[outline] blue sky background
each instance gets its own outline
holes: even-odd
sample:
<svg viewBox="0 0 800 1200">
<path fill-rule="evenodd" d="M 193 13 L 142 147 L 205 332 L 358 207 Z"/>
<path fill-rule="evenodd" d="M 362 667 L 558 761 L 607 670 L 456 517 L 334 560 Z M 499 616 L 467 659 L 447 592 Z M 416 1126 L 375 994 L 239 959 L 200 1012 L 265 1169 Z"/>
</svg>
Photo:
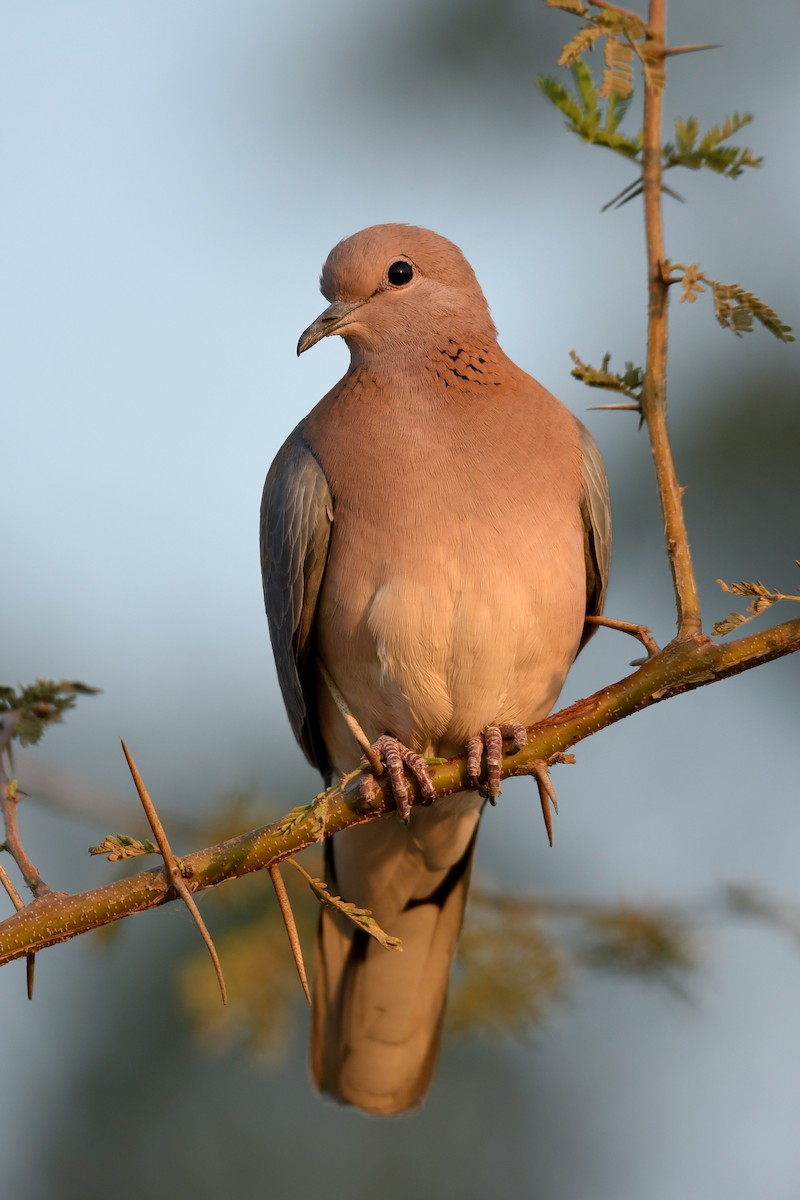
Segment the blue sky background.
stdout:
<svg viewBox="0 0 800 1200">
<path fill-rule="evenodd" d="M 253 0 L 15 2 L 0 8 L 2 426 L 5 472 L 0 635 L 0 678 L 78 677 L 104 688 L 48 736 L 35 757 L 133 801 L 117 739 L 124 735 L 165 813 L 210 810 L 225 787 L 253 788 L 280 811 L 313 795 L 319 783 L 292 742 L 279 698 L 262 607 L 257 544 L 258 505 L 265 471 L 286 434 L 347 367 L 346 347 L 331 340 L 297 362 L 297 335 L 319 313 L 318 270 L 336 240 L 368 224 L 396 219 L 430 226 L 459 243 L 476 269 L 508 353 L 583 416 L 607 457 L 617 535 L 609 614 L 648 622 L 663 643 L 675 627 L 646 441 L 629 417 L 585 412 L 594 397 L 570 378 L 568 352 L 641 361 L 644 329 L 643 233 L 637 205 L 601 215 L 600 206 L 632 178 L 626 164 L 569 136 L 534 85 L 574 29 L 569 17 L 533 4 L 301 2 L 278 7 Z M 139 920 L 107 957 L 85 939 L 40 956 L 37 1001 L 25 1003 L 21 967 L 0 973 L 5 1040 L 0 1138 L 4 1177 L 41 1200 L 108 1194 L 108 1177 L 89 1164 L 123 1151 L 128 1165 L 114 1188 L 124 1200 L 158 1172 L 177 1175 L 200 1197 L 215 1195 L 236 1160 L 240 1195 L 264 1195 L 264 1177 L 286 1178 L 276 1196 L 399 1194 L 517 1197 L 536 1184 L 547 1197 L 668 1200 L 680 1193 L 788 1199 L 798 1187 L 800 957 L 790 939 L 755 926 L 703 924 L 707 961 L 691 1006 L 638 984 L 585 980 L 531 1043 L 446 1045 L 434 1096 L 421 1114 L 387 1125 L 331 1109 L 310 1092 L 300 1042 L 282 1073 L 265 1075 L 235 1055 L 210 1063 L 182 1052 L 188 1111 L 175 1112 L 166 1067 L 141 1049 L 123 1074 L 103 1072 L 97 1042 L 119 1045 L 170 992 L 169 976 L 145 971 L 150 937 L 174 948 L 193 934 L 181 917 L 163 912 Z M 797 900 L 797 661 L 788 660 L 649 712 L 584 744 L 561 779 L 555 851 L 547 851 L 529 784 L 518 782 L 483 824 L 478 870 L 508 887 L 616 900 L 701 902 L 726 881 L 754 881 Z M 673 311 L 670 390 L 678 463 L 708 621 L 730 610 L 713 580 L 761 577 L 784 590 L 797 590 L 797 347 L 722 333 L 703 299 Z M 721 41 L 722 50 L 674 60 L 666 110 L 714 124 L 735 108 L 758 116 L 741 137 L 767 160 L 735 184 L 704 173 L 673 179 L 687 204 L 667 204 L 667 253 L 756 291 L 797 327 L 797 4 L 672 0 L 668 21 L 674 41 Z M 52 885 L 84 889 L 110 876 L 84 849 L 108 830 L 104 820 L 76 821 L 32 802 L 23 817 L 33 856 Z M 568 701 L 624 673 L 632 648 L 619 634 L 601 633 L 581 658 L 564 691 Z M 146 1096 L 152 1082 L 154 1105 L 123 1106 L 119 1090 Z M 73 1149 L 73 1175 L 63 1174 L 65 1129 Z"/>
</svg>

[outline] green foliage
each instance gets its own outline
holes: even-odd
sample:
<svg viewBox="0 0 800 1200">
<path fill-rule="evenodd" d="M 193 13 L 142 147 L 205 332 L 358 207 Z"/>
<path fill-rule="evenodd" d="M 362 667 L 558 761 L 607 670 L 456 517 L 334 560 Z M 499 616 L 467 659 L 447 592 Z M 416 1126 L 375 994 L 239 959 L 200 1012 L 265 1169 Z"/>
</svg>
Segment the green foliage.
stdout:
<svg viewBox="0 0 800 1200">
<path fill-rule="evenodd" d="M 633 65 L 634 51 L 630 44 L 620 41 L 613 37 L 608 37 L 604 49 L 605 68 L 600 91 L 600 96 L 631 100 L 633 93 L 634 78 Z"/>
<path fill-rule="evenodd" d="M 586 927 L 587 938 L 580 956 L 586 964 L 599 969 L 632 974 L 662 983 L 677 991 L 685 991 L 684 977 L 697 967 L 697 953 L 691 929 L 687 921 L 678 915 L 651 910 L 621 907 L 587 914 Z"/>
<path fill-rule="evenodd" d="M 722 144 L 731 136 L 754 119 L 752 115 L 735 113 L 726 118 L 721 126 L 714 126 L 700 138 L 698 121 L 695 117 L 675 119 L 675 142 L 666 142 L 662 149 L 663 167 L 683 166 L 692 170 L 706 168 L 731 179 L 737 178 L 746 167 L 760 168 L 764 160 L 760 157 L 756 157 L 750 149 Z"/>
<path fill-rule="evenodd" d="M 751 597 L 751 602 L 747 607 L 748 616 L 734 611 L 713 626 L 712 634 L 716 636 L 724 636 L 748 622 L 780 601 L 791 601 L 800 602 L 800 595 L 788 595 L 769 588 L 758 580 L 751 582 L 742 581 L 738 583 L 728 584 L 719 578 L 717 582 L 724 592 L 741 597 Z M 800 559 L 796 563 L 800 567 Z"/>
<path fill-rule="evenodd" d="M 621 373 L 613 373 L 609 371 L 611 354 L 607 353 L 603 356 L 601 367 L 596 368 L 583 362 L 573 349 L 569 354 L 575 365 L 571 373 L 576 378 L 588 386 L 601 388 L 626 395 L 638 404 L 644 380 L 644 369 L 629 362 L 625 362 L 625 370 Z"/>
<path fill-rule="evenodd" d="M 402 950 L 402 943 L 400 939 L 387 933 L 380 927 L 370 911 L 332 894 L 323 880 L 312 876 L 302 868 L 295 858 L 287 860 L 300 872 L 317 897 L 324 905 L 341 914 L 374 939 L 387 950 Z"/>
<path fill-rule="evenodd" d="M 551 5 L 579 15 L 586 24 L 564 48 L 559 63 L 572 67 L 573 91 L 552 77 L 538 77 L 537 86 L 566 118 L 567 128 L 588 143 L 605 147 L 642 166 L 643 130 L 632 137 L 620 130 L 633 94 L 632 55 L 639 55 L 646 84 L 663 87 L 663 79 L 654 77 L 647 64 L 653 48 L 646 25 L 633 14 L 605 8 L 590 17 L 588 8 L 563 0 L 547 0 Z M 735 113 L 701 135 L 698 118 L 675 119 L 675 139 L 662 145 L 662 171 L 681 166 L 691 170 L 707 169 L 734 180 L 748 167 L 760 167 L 763 161 L 748 148 L 728 145 L 728 139 L 753 120 L 752 115 Z M 775 310 L 739 284 L 724 284 L 705 275 L 695 263 L 687 266 L 665 264 L 666 273 L 682 272 L 673 281 L 682 283 L 681 301 L 693 302 L 697 295 L 711 288 L 717 321 L 738 336 L 753 329 L 756 321 L 783 342 L 793 340 L 790 327 L 781 320 Z M 589 385 L 624 393 L 639 402 L 643 374 L 629 362 L 623 375 L 608 372 L 608 355 L 599 370 L 582 363 L 573 352 L 573 375 Z M 602 39 L 606 38 L 604 79 L 599 90 L 582 56 Z M 641 176 L 604 207 L 623 204 L 642 192 Z"/>
<path fill-rule="evenodd" d="M 299 826 L 311 822 L 309 827 L 323 836 L 325 827 L 325 807 L 329 792 L 333 789 L 328 789 L 313 798 L 309 804 L 297 807 L 288 813 L 277 826 L 279 832 L 287 835 L 293 833 Z"/>
<path fill-rule="evenodd" d="M 77 681 L 55 681 L 39 679 L 34 684 L 23 687 L 0 686 L 0 714 L 13 713 L 13 737 L 18 739 L 23 746 L 38 743 L 48 725 L 62 720 L 65 713 L 73 708 L 79 695 L 98 695 L 98 689 Z"/>
<path fill-rule="evenodd" d="M 589 67 L 577 57 L 569 58 L 575 89 L 571 91 L 553 77 L 537 77 L 537 86 L 567 119 L 567 127 L 588 143 L 606 147 L 640 164 L 643 141 L 642 129 L 633 137 L 620 132 L 620 128 L 633 96 L 633 52 L 628 45 L 609 40 L 605 49 L 605 68 L 602 84 L 598 90 Z M 723 144 L 735 133 L 753 120 L 752 115 L 735 113 L 701 136 L 696 117 L 675 119 L 675 140 L 664 143 L 662 150 L 662 166 L 666 170 L 680 165 L 691 170 L 707 169 L 734 180 L 748 167 L 757 168 L 763 164 L 763 158 L 755 156 L 749 148 Z"/>
<path fill-rule="evenodd" d="M 564 48 L 558 65 L 571 67 L 575 88 L 573 93 L 552 77 L 539 77 L 536 84 L 567 119 L 567 127 L 589 143 L 606 147 L 640 163 L 644 132 L 629 137 L 619 130 L 633 94 L 633 58 L 638 55 L 646 84 L 663 88 L 665 80 L 660 58 L 655 57 L 647 25 L 633 14 L 607 10 L 590 16 L 587 8 L 560 0 L 548 0 L 549 5 L 570 11 L 584 19 L 585 25 Z M 665 170 L 679 165 L 694 170 L 705 168 L 732 179 L 737 178 L 746 167 L 760 167 L 764 161 L 748 148 L 727 145 L 727 140 L 752 120 L 752 115 L 735 113 L 702 135 L 696 117 L 675 119 L 675 141 L 667 141 L 662 148 L 662 166 Z M 605 37 L 603 78 L 598 90 L 589 68 L 581 58 Z"/>
<path fill-rule="evenodd" d="M 585 52 L 593 50 L 598 41 L 605 36 L 605 31 L 592 21 L 588 22 L 571 41 L 566 44 L 558 61 L 558 65 L 572 67 Z"/>
<path fill-rule="evenodd" d="M 622 133 L 619 127 L 629 109 L 632 93 L 622 96 L 612 90 L 606 93 L 596 88 L 591 72 L 583 62 L 577 61 L 571 66 L 575 89 L 573 93 L 552 77 L 537 77 L 537 86 L 567 119 L 567 128 L 588 143 L 607 147 L 629 159 L 638 160 L 641 151 L 643 135 L 641 131 L 633 138 Z"/>
<path fill-rule="evenodd" d="M 470 894 L 468 917 L 459 944 L 456 967 L 446 1019 L 449 1031 L 459 1034 L 480 1033 L 489 1036 L 520 1036 L 541 1025 L 554 1005 L 565 999 L 578 967 L 651 980 L 682 992 L 697 962 L 690 917 L 649 909 L 509 897 L 475 886 Z M 221 1049 L 242 1041 L 249 1050 L 270 1060 L 279 1059 L 304 1004 L 277 903 L 256 879 L 251 888 L 234 888 L 234 910 L 224 898 L 225 889 L 215 889 L 206 902 L 228 907 L 230 925 L 217 939 L 229 986 L 230 1004 L 224 1009 L 203 949 L 192 951 L 180 967 L 178 981 L 184 1007 L 198 1036 Z M 305 890 L 297 891 L 290 876 L 286 879 L 300 937 L 308 959 L 319 909 Z"/>
<path fill-rule="evenodd" d="M 649 86 L 661 88 L 665 83 L 665 74 L 650 29 L 641 17 L 626 9 L 605 7 L 594 13 L 584 6 L 571 0 L 546 0 L 548 5 L 571 13 L 582 19 L 583 25 L 573 39 L 565 45 L 558 61 L 560 66 L 571 66 L 586 52 L 594 49 L 602 39 L 606 39 L 604 50 L 605 70 L 601 92 L 605 97 L 615 93 L 619 99 L 631 95 L 633 83 L 632 59 L 635 54 L 639 59 L 645 80 Z"/>
<path fill-rule="evenodd" d="M 707 280 L 712 286 L 716 318 L 723 328 L 731 329 L 737 336 L 752 331 L 754 319 L 781 341 L 790 342 L 794 340 L 791 327 L 784 323 L 772 308 L 753 294 L 737 284 L 724 284 L 711 280 Z"/>
<path fill-rule="evenodd" d="M 781 900 L 777 900 L 758 888 L 748 885 L 734 884 L 728 886 L 724 899 L 728 909 L 732 914 L 750 917 L 761 920 L 775 928 L 792 936 L 796 941 L 800 941 L 800 913 L 796 905 L 792 906 Z"/>
<path fill-rule="evenodd" d="M 459 1033 L 476 1031 L 490 1036 L 521 1034 L 542 1022 L 553 1003 L 563 998 L 569 973 L 569 961 L 552 936 L 545 931 L 543 921 L 535 910 L 520 914 L 515 905 L 477 891 L 470 899 L 468 917 L 459 943 L 456 972 L 447 1015 L 448 1027 Z"/>
<path fill-rule="evenodd" d="M 92 855 L 106 855 L 109 862 L 122 861 L 131 858 L 151 854 L 159 854 L 159 848 L 155 843 L 149 840 L 141 840 L 125 834 L 115 835 L 111 834 L 106 836 L 100 844 L 89 848 L 88 852 Z"/>
<path fill-rule="evenodd" d="M 707 287 L 711 287 L 717 320 L 723 328 L 731 329 L 738 337 L 754 328 L 754 319 L 781 341 L 790 342 L 794 340 L 791 327 L 783 323 L 777 313 L 764 302 L 737 284 L 724 284 L 707 276 L 697 265 L 667 264 L 667 270 L 671 277 L 675 272 L 674 281 L 682 284 L 680 301 L 693 303 L 697 296 L 705 292 Z"/>
</svg>

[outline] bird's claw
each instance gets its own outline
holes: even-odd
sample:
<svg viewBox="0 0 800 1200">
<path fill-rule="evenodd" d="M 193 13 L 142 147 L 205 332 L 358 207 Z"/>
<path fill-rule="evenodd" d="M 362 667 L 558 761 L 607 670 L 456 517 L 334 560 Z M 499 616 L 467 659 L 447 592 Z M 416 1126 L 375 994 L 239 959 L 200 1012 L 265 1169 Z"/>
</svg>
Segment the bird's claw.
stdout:
<svg viewBox="0 0 800 1200">
<path fill-rule="evenodd" d="M 469 738 L 467 745 L 467 755 L 468 775 L 477 783 L 481 777 L 481 762 L 485 747 L 486 759 L 486 778 L 480 789 L 480 794 L 486 798 L 494 805 L 500 792 L 500 777 L 503 746 L 503 737 L 512 739 L 512 753 L 519 752 L 527 742 L 527 733 L 523 725 L 516 723 L 508 723 L 497 726 L 488 726 L 482 733 Z"/>
<path fill-rule="evenodd" d="M 407 747 L 397 739 L 389 735 L 382 735 L 371 748 L 383 758 L 388 776 L 390 786 L 400 818 L 405 824 L 409 821 L 411 810 L 411 794 L 405 771 L 405 767 L 417 781 L 424 805 L 431 803 L 436 794 L 429 767 L 422 756 Z"/>
</svg>

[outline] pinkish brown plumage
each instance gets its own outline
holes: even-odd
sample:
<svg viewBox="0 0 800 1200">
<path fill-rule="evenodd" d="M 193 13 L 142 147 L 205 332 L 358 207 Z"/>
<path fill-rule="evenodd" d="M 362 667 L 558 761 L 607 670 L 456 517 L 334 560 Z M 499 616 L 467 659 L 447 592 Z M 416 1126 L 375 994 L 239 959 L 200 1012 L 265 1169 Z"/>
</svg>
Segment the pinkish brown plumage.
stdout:
<svg viewBox="0 0 800 1200">
<path fill-rule="evenodd" d="M 321 287 L 329 306 L 301 337 L 298 353 L 334 332 L 344 337 L 352 354 L 349 371 L 292 433 L 269 472 L 262 509 L 262 551 L 266 602 L 279 677 L 294 734 L 326 778 L 357 766 L 360 752 L 314 665 L 319 656 L 371 740 L 389 734 L 420 755 L 456 755 L 488 729 L 531 724 L 547 714 L 586 635 L 585 616 L 601 608 L 611 545 L 605 472 L 595 446 L 579 422 L 552 396 L 504 355 L 475 274 L 458 249 L 439 235 L 409 226 L 384 224 L 339 242 L 324 265 Z M 403 939 L 403 953 L 389 953 L 336 914 L 323 910 L 318 944 L 311 1054 L 313 1077 L 322 1091 L 374 1113 L 402 1112 L 424 1098 L 435 1064 L 451 963 L 463 915 L 482 797 L 473 791 L 412 811 L 407 825 L 393 815 L 339 834 L 328 852 L 328 873 L 336 892 L 373 912 L 382 927 Z M 491 732 L 486 746 L 495 757 L 497 736 Z"/>
</svg>

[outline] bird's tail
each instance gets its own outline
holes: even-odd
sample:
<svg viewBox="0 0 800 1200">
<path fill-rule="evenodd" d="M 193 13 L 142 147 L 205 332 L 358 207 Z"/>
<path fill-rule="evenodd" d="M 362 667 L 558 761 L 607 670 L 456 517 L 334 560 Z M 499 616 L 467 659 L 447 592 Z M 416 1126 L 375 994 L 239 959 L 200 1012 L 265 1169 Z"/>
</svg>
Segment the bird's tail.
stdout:
<svg viewBox="0 0 800 1200">
<path fill-rule="evenodd" d="M 385 890 L 388 895 L 400 874 L 416 877 L 411 896 L 390 918 L 385 917 L 386 895 L 375 894 L 372 908 L 386 932 L 402 938 L 403 950 L 389 951 L 335 910 L 323 909 L 318 933 L 310 1057 L 313 1080 L 322 1092 L 371 1114 L 388 1115 L 411 1109 L 424 1099 L 430 1084 L 437 1057 L 452 962 L 463 919 L 477 835 L 477 813 L 464 814 L 458 824 L 463 838 L 456 861 L 434 870 L 421 853 L 420 826 L 433 810 L 415 810 L 410 827 L 401 826 L 395 816 L 348 832 L 346 838 L 383 824 L 379 838 L 408 839 L 408 846 Z M 328 882 L 333 891 L 339 888 L 333 853 L 328 854 Z M 344 899 L 354 899 L 343 887 Z"/>
</svg>

